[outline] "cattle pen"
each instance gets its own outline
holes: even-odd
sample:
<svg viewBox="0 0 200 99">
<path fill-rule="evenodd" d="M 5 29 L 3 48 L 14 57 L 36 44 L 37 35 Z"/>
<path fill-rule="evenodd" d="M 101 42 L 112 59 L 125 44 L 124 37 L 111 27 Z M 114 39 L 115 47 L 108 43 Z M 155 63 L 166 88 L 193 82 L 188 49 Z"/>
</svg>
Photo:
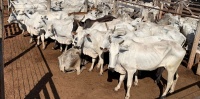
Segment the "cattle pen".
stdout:
<svg viewBox="0 0 200 99">
<path fill-rule="evenodd" d="M 11 12 L 8 9 L 7 0 L 4 0 L 0 3 L 4 6 L 1 9 L 3 13 L 1 17 L 3 17 L 2 19 L 3 24 L 2 29 L 3 33 L 0 53 L 3 52 L 0 57 L 0 64 L 1 68 L 0 75 L 1 79 L 0 84 L 0 92 L 1 96 L 0 99 L 123 99 L 125 95 L 126 84 L 124 83 L 121 88 L 118 92 L 112 91 L 118 82 L 119 74 L 115 72 L 113 73 L 107 70 L 108 61 L 105 66 L 103 75 L 99 77 L 99 72 L 96 68 L 92 71 L 88 73 L 88 69 L 91 64 L 91 62 L 85 65 L 86 69 L 80 75 L 76 75 L 76 73 L 64 73 L 60 71 L 58 64 L 58 58 L 62 53 L 58 50 L 52 50 L 53 45 L 53 41 L 49 41 L 45 50 L 43 50 L 41 45 L 38 46 L 34 43 L 29 44 L 29 39 L 30 35 L 26 31 L 24 36 L 22 35 L 19 26 L 15 23 L 8 23 L 7 20 Z M 183 61 L 179 67 L 178 72 L 180 76 L 175 89 L 174 93 L 167 95 L 166 99 L 200 99 L 200 77 L 196 73 L 198 67 L 199 61 L 199 56 L 197 48 L 198 44 L 199 38 L 200 37 L 196 36 L 193 50 L 191 56 L 187 56 Z M 139 76 L 139 82 L 138 86 L 132 85 L 131 94 L 131 98 L 138 99 L 154 99 L 159 97 L 163 92 L 166 82 L 167 73 L 168 72 L 164 71 L 161 83 L 156 84 L 154 81 L 155 77 L 155 71 L 141 71 L 141 74 Z M 191 17 L 199 19 L 198 15 L 200 15 L 200 3 L 195 2 L 194 7 L 190 8 L 194 15 L 190 15 L 192 14 L 187 9 L 179 8 L 184 10 L 179 10 L 175 11 L 173 7 L 158 9 L 161 13 L 168 12 L 184 16 Z M 117 0 L 117 5 L 123 5 L 127 7 L 131 4 L 139 5 L 139 4 L 122 0 Z M 200 30 L 198 29 L 197 31 L 200 36 Z M 191 65 L 187 66 L 189 62 Z M 196 58 L 194 57 L 197 52 Z M 105 57 L 109 57 L 106 54 Z"/>
</svg>

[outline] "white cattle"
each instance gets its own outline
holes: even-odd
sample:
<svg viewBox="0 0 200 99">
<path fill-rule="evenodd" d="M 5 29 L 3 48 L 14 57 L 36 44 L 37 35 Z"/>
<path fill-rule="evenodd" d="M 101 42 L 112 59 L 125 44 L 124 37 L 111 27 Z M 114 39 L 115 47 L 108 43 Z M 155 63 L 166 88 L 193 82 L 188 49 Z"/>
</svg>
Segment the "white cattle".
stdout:
<svg viewBox="0 0 200 99">
<path fill-rule="evenodd" d="M 81 48 L 81 49 L 83 53 L 84 54 L 89 56 L 92 57 L 92 63 L 90 68 L 89 71 L 92 71 L 93 69 L 96 58 L 99 57 L 99 59 L 98 63 L 97 68 L 100 68 L 100 75 L 104 74 L 103 73 L 103 65 L 104 61 L 103 58 L 104 54 L 102 50 L 100 48 L 101 43 L 105 34 L 105 31 L 102 31 L 104 32 L 98 30 L 92 29 L 87 29 L 80 32 L 76 35 L 75 39 L 77 39 L 75 47 L 77 48 Z"/>
<path fill-rule="evenodd" d="M 191 50 L 195 35 L 196 35 L 196 32 L 198 19 L 191 18 L 187 17 L 183 18 L 180 18 L 180 22 L 182 27 L 181 31 L 183 34 L 187 39 L 186 43 L 187 45 L 187 50 Z"/>
<path fill-rule="evenodd" d="M 47 9 L 46 2 L 42 1 L 37 2 L 25 1 L 18 2 L 16 1 L 9 1 L 11 2 L 10 5 L 12 9 L 19 12 L 20 13 L 24 12 L 31 13 L 35 13 L 37 11 L 43 11 Z"/>
<path fill-rule="evenodd" d="M 30 41 L 28 42 L 32 43 L 33 39 L 33 37 L 32 39 L 33 35 L 36 35 L 37 37 L 37 45 L 41 44 L 40 43 L 40 38 L 42 41 L 43 48 L 44 50 L 46 46 L 44 42 L 44 31 L 42 31 L 38 30 L 40 31 L 36 30 L 33 26 L 33 22 L 32 24 L 33 21 L 37 23 L 38 21 L 39 23 L 40 15 L 41 14 L 37 13 L 31 14 L 25 13 L 21 15 L 17 15 L 17 20 L 21 21 L 24 25 L 25 23 L 28 33 L 30 33 L 31 37 Z"/>
<path fill-rule="evenodd" d="M 127 90 L 126 94 L 125 99 L 129 99 L 130 97 L 130 89 L 132 85 L 132 81 L 133 75 L 136 71 L 137 70 L 153 70 L 159 67 L 163 67 L 167 70 L 168 74 L 167 86 L 163 94 L 162 93 L 162 97 L 166 96 L 170 88 L 170 93 L 172 93 L 173 92 L 178 78 L 178 74 L 176 73 L 179 66 L 185 55 L 186 51 L 178 44 L 174 42 L 170 41 L 162 41 L 150 44 L 139 43 L 132 41 L 128 41 L 128 40 L 124 42 L 124 43 L 128 42 L 129 47 L 127 48 L 120 48 L 120 45 L 117 43 L 111 43 L 109 61 L 110 59 L 109 68 L 111 69 L 120 70 L 116 72 L 120 72 L 124 75 L 120 75 L 120 80 L 118 84 L 115 88 L 115 91 L 118 91 L 125 77 L 124 73 L 125 74 L 127 75 Z M 116 66 L 121 66 L 121 68 L 119 68 L 115 69 Z M 175 75 L 176 79 L 174 81 L 174 77 Z"/>
<path fill-rule="evenodd" d="M 79 75 L 81 72 L 82 71 L 80 65 L 81 67 L 81 59 L 79 53 L 80 55 L 80 51 L 78 49 L 70 48 L 70 49 L 65 52 L 64 52 L 58 57 L 59 65 L 60 70 L 65 73 L 66 71 L 69 72 L 77 70 L 75 71 L 77 71 L 77 75 Z"/>
<path fill-rule="evenodd" d="M 49 37 L 57 41 L 61 44 L 63 44 L 70 45 L 72 42 L 73 36 L 72 38 L 71 31 L 73 27 L 73 20 L 71 19 L 66 19 L 64 20 L 54 20 L 46 22 L 47 25 L 46 28 L 45 38 L 49 38 Z M 67 50 L 67 46 L 66 45 L 65 51 Z M 61 46 L 61 50 L 62 52 L 62 48 Z"/>
</svg>

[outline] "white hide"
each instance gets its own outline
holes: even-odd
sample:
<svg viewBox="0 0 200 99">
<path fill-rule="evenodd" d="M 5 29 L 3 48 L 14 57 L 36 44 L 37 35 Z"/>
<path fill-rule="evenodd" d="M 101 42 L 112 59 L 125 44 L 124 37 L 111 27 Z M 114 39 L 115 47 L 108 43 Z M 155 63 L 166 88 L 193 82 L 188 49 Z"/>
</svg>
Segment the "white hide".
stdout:
<svg viewBox="0 0 200 99">
<path fill-rule="evenodd" d="M 105 34 L 106 33 L 98 30 L 91 29 L 87 29 L 85 30 L 84 30 L 76 35 L 77 39 L 77 43 L 76 46 L 77 46 L 83 50 L 83 54 L 89 55 L 89 56 L 93 58 L 91 66 L 89 70 L 90 71 L 92 71 L 94 66 L 94 63 L 97 57 L 98 54 L 99 60 L 99 64 L 98 62 L 97 68 L 100 68 L 100 75 L 104 74 L 103 73 L 103 62 L 104 64 L 103 56 L 103 52 L 104 51 L 100 50 L 100 46 L 102 41 Z"/>
<path fill-rule="evenodd" d="M 186 52 L 185 51 L 180 45 L 173 42 L 167 41 L 162 41 L 150 44 L 138 43 L 133 41 L 128 48 L 120 48 L 120 45 L 117 43 L 111 43 L 110 52 L 110 59 L 109 57 L 110 62 L 109 64 L 109 68 L 116 68 L 114 67 L 118 64 L 122 64 L 121 65 L 126 72 L 127 76 L 128 76 L 127 85 L 127 92 L 125 98 L 125 99 L 129 99 L 130 97 L 130 89 L 132 85 L 132 81 L 133 75 L 136 71 L 137 70 L 153 70 L 159 67 L 164 66 L 166 69 L 168 73 L 168 81 L 166 89 L 162 96 L 165 96 L 169 90 L 170 88 L 170 92 L 173 92 L 174 90 L 177 79 L 176 80 L 172 80 L 174 79 L 174 75 L 178 76 L 178 74 L 175 74 L 180 64 L 184 57 Z M 120 75 L 120 79 L 122 79 L 119 83 L 115 88 L 116 92 L 120 87 L 121 84 L 125 77 L 122 75 Z"/>
<path fill-rule="evenodd" d="M 58 58 L 59 63 L 59 67 L 62 72 L 71 71 L 72 69 L 72 71 L 76 70 L 77 71 L 77 75 L 79 75 L 81 72 L 80 67 L 81 63 L 80 65 L 81 58 L 80 60 L 79 50 L 72 48 L 71 48 L 65 52 L 62 53 Z"/>
</svg>

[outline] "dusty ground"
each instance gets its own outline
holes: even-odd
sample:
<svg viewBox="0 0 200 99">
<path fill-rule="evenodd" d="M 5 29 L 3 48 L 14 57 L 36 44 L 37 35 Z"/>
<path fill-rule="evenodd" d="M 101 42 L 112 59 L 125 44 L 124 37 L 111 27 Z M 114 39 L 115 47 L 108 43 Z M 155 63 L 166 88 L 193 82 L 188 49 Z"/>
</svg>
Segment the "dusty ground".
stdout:
<svg viewBox="0 0 200 99">
<path fill-rule="evenodd" d="M 5 12 L 5 35 L 6 37 L 4 41 L 4 57 L 5 67 L 4 71 L 5 81 L 5 93 L 6 99 L 21 99 L 25 98 L 28 99 L 32 98 L 45 99 L 99 99 L 123 99 L 125 95 L 125 88 L 123 84 L 121 88 L 118 92 L 112 91 L 117 84 L 119 75 L 116 73 L 111 73 L 106 70 L 106 65 L 104 69 L 105 71 L 102 76 L 99 76 L 99 70 L 94 69 L 91 73 L 87 71 L 89 69 L 90 63 L 86 65 L 87 70 L 85 70 L 78 76 L 74 73 L 63 73 L 59 71 L 58 65 L 58 61 L 57 57 L 62 53 L 57 50 L 52 50 L 51 48 L 54 44 L 50 43 L 45 50 L 41 50 L 41 46 L 37 47 L 33 44 L 29 44 L 29 36 L 25 37 L 22 36 L 16 24 L 8 24 L 6 21 L 8 14 L 9 13 Z M 196 75 L 190 70 L 187 69 L 184 64 L 179 67 L 178 72 L 180 76 L 176 86 L 174 94 L 169 95 L 166 99 L 200 99 L 200 77 Z M 153 72 L 142 72 L 139 79 L 139 86 L 132 86 L 131 91 L 131 99 L 153 99 L 157 98 L 160 94 L 161 86 L 156 84 L 153 80 L 154 76 Z M 164 72 L 163 77 L 166 78 L 166 72 Z"/>
</svg>

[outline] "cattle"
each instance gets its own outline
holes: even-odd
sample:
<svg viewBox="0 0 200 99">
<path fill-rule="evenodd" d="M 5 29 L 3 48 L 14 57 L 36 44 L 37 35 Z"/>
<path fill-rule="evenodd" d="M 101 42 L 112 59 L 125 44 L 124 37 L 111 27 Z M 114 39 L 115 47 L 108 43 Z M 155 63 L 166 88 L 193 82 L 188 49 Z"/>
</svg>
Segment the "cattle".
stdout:
<svg viewBox="0 0 200 99">
<path fill-rule="evenodd" d="M 92 57 L 92 63 L 90 68 L 89 71 L 92 71 L 94 66 L 95 60 L 96 60 L 98 56 L 99 58 L 99 59 L 98 63 L 97 68 L 100 68 L 100 73 L 98 74 L 102 75 L 103 73 L 104 54 L 102 50 L 98 49 L 100 48 L 99 44 L 100 45 L 102 41 L 105 34 L 105 31 L 101 31 L 93 29 L 86 29 L 79 33 L 75 36 L 75 39 L 77 39 L 76 43 L 74 43 L 75 45 L 74 47 L 82 50 L 83 54 L 87 55 L 91 57 Z"/>
<path fill-rule="evenodd" d="M 167 70 L 168 74 L 167 86 L 164 92 L 161 97 L 165 97 L 168 92 L 168 90 L 171 94 L 173 92 L 178 78 L 178 74 L 176 73 L 179 66 L 185 55 L 186 51 L 178 44 L 172 41 L 167 41 L 163 40 L 159 42 L 156 42 L 151 44 L 139 43 L 132 40 L 126 40 L 128 41 L 124 41 L 124 43 L 128 42 L 129 47 L 120 47 L 119 43 L 111 43 L 110 52 L 110 56 L 109 58 L 110 62 L 108 66 L 109 69 L 115 69 L 116 66 L 121 66 L 121 68 L 116 72 L 120 72 L 127 75 L 127 90 L 126 94 L 125 99 L 129 99 L 130 97 L 130 90 L 132 83 L 133 74 L 138 70 L 146 70 L 150 71 L 155 69 L 159 67 L 163 67 Z M 125 77 L 125 75 L 120 75 L 120 80 L 117 86 L 115 87 L 115 91 L 118 91 L 121 85 L 121 84 Z M 176 78 L 174 81 L 174 77 Z"/>
<path fill-rule="evenodd" d="M 60 70 L 65 73 L 66 72 L 75 71 L 75 70 L 77 71 L 77 75 L 79 75 L 84 68 L 83 66 L 81 69 L 81 65 L 80 62 L 81 64 L 80 51 L 78 49 L 70 48 L 70 49 L 64 52 L 58 57 L 59 65 Z"/>
<path fill-rule="evenodd" d="M 32 23 L 33 21 L 38 22 L 39 18 L 38 18 L 40 14 L 37 13 L 39 12 L 32 14 L 25 13 L 21 14 L 18 14 L 16 17 L 17 22 L 19 23 L 23 23 L 22 25 L 24 26 L 25 25 L 28 32 L 29 34 L 30 32 L 31 38 L 29 42 L 30 43 L 34 42 L 33 41 L 33 37 L 34 35 L 37 36 L 37 45 L 41 44 L 40 43 L 40 38 L 42 41 L 43 48 L 44 50 L 46 46 L 44 42 L 44 31 L 40 31 L 39 29 L 39 31 L 34 28 Z"/>
<path fill-rule="evenodd" d="M 186 48 L 189 52 L 192 48 L 192 46 L 196 32 L 197 25 L 198 19 L 196 19 L 187 17 L 183 18 L 185 17 L 181 18 L 180 17 L 180 21 L 181 31 L 186 38 L 187 38 L 186 43 Z"/>
<path fill-rule="evenodd" d="M 73 38 L 71 34 L 71 30 L 73 27 L 73 20 L 69 19 L 65 19 L 67 20 L 53 20 L 57 22 L 52 23 L 54 22 L 48 22 L 46 23 L 50 25 L 47 25 L 46 29 L 45 38 L 49 38 L 49 37 L 55 40 L 61 44 L 64 44 L 69 45 L 73 42 L 72 41 Z M 65 51 L 67 50 L 67 46 L 66 45 Z M 60 50 L 62 51 L 62 46 Z"/>
</svg>

